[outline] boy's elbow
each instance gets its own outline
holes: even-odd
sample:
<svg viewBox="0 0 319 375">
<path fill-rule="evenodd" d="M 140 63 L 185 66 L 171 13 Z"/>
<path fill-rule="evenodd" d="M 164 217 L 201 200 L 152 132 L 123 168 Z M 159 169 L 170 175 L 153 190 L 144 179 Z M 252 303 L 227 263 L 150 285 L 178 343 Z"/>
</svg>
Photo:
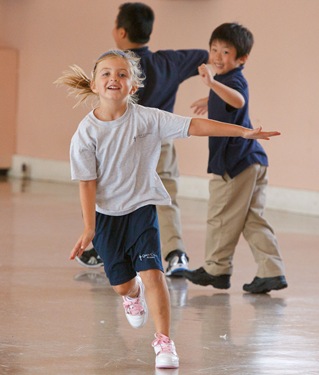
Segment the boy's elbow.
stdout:
<svg viewBox="0 0 319 375">
<path fill-rule="evenodd" d="M 245 103 L 245 100 L 242 96 L 240 99 L 239 97 L 237 101 L 236 99 L 236 104 L 235 102 L 234 106 L 236 109 L 240 109 L 244 107 Z"/>
<path fill-rule="evenodd" d="M 239 97 L 239 108 L 243 108 L 245 106 L 246 102 L 246 101 L 245 97 L 241 94 Z"/>
</svg>

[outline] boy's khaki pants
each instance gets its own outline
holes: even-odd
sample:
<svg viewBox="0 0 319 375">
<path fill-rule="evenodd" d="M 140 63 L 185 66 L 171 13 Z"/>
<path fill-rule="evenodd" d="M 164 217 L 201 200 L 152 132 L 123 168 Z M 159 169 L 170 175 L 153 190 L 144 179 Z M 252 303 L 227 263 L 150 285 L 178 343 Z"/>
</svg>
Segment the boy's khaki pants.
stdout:
<svg viewBox="0 0 319 375">
<path fill-rule="evenodd" d="M 185 252 L 185 249 L 182 238 L 182 231 L 180 210 L 176 200 L 176 196 L 178 191 L 178 180 L 179 174 L 175 148 L 174 145 L 173 140 L 162 141 L 161 149 L 161 153 L 157 168 L 157 172 L 163 183 L 171 198 L 172 204 L 167 206 L 157 206 L 160 229 L 160 235 L 163 259 L 165 259 L 170 252 L 177 249 Z"/>
<path fill-rule="evenodd" d="M 233 266 L 232 262 L 235 248 L 242 233 L 250 247 L 257 266 L 257 276 L 263 278 L 284 275 L 284 267 L 276 237 L 272 228 L 263 216 L 266 198 L 265 193 L 267 182 L 267 167 L 258 164 L 254 164 L 232 179 L 226 174 L 222 176 L 214 175 L 209 184 L 209 194 L 206 243 L 206 250 L 205 271 L 213 275 L 232 274 Z"/>
</svg>

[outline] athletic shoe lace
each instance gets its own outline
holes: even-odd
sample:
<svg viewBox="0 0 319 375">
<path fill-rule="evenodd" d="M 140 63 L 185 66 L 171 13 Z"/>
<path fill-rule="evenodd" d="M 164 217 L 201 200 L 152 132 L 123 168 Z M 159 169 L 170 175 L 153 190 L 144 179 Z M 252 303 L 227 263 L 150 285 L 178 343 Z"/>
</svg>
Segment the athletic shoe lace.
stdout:
<svg viewBox="0 0 319 375">
<path fill-rule="evenodd" d="M 98 262 L 97 263 L 97 258 L 96 258 L 93 256 L 91 256 L 88 261 L 87 263 L 92 265 L 96 265 Z"/>
<path fill-rule="evenodd" d="M 155 336 L 155 340 L 153 341 L 152 346 L 155 347 L 159 346 L 160 348 L 161 349 L 157 348 L 157 353 L 162 352 L 171 353 L 175 354 L 175 346 L 173 342 L 166 336 L 161 334 L 156 334 Z"/>
<path fill-rule="evenodd" d="M 130 299 L 125 298 L 123 304 L 124 308 L 126 313 L 131 315 L 134 316 L 141 315 L 144 313 L 144 309 L 141 303 L 139 298 L 133 299 L 130 300 Z"/>
</svg>

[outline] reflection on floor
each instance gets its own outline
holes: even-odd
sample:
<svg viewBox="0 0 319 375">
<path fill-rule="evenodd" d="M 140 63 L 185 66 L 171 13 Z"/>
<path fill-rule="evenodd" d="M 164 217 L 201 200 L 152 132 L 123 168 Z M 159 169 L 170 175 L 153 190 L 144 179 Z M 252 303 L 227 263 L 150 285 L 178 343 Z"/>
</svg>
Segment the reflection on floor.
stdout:
<svg viewBox="0 0 319 375">
<path fill-rule="evenodd" d="M 212 374 L 216 375 L 319 374 L 319 281 L 318 262 L 319 240 L 319 217 L 303 216 L 271 211 L 266 214 L 276 231 L 286 265 L 289 288 L 266 295 L 252 295 L 242 292 L 242 285 L 253 279 L 256 268 L 246 242 L 242 238 L 238 245 L 234 262 L 235 266 L 231 288 L 224 292 L 208 287 L 196 286 L 183 279 L 167 279 L 172 301 L 172 335 L 179 353 L 181 365 L 178 370 L 154 370 L 154 352 L 150 345 L 154 331 L 151 319 L 140 331 L 129 327 L 123 312 L 121 299 L 115 295 L 101 269 L 90 271 L 68 260 L 69 253 L 82 228 L 81 215 L 76 185 L 12 180 L 0 180 L 0 232 L 1 236 L 0 279 L 1 283 L 0 374 L 83 375 L 124 375 L 155 374 L 178 375 Z M 206 202 L 180 199 L 185 240 L 190 258 L 191 269 L 202 265 L 204 253 Z"/>
</svg>

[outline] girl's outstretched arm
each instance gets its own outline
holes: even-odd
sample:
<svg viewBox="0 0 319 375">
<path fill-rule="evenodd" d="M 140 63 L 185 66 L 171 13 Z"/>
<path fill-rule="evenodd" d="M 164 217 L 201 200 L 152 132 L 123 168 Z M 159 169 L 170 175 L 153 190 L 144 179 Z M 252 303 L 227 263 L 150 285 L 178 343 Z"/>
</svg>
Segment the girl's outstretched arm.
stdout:
<svg viewBox="0 0 319 375">
<path fill-rule="evenodd" d="M 280 135 L 281 133 L 277 131 L 269 131 L 267 132 L 263 131 L 261 126 L 255 129 L 249 129 L 238 125 L 234 125 L 213 120 L 198 118 L 192 118 L 189 129 L 189 135 L 198 136 L 230 137 L 240 137 L 248 139 L 263 139 L 267 140 L 271 137 Z"/>
</svg>

